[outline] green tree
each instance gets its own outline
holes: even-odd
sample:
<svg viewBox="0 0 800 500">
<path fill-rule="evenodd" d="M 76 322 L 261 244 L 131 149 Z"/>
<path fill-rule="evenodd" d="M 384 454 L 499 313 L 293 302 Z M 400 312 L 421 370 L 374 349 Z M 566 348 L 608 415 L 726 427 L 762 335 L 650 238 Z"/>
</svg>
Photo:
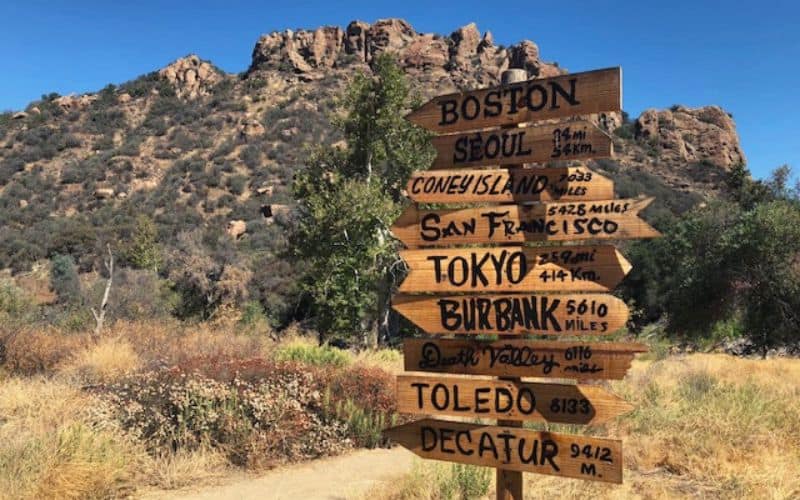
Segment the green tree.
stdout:
<svg viewBox="0 0 800 500">
<path fill-rule="evenodd" d="M 136 220 L 134 231 L 127 252 L 128 259 L 134 267 L 141 269 L 147 269 L 157 272 L 161 264 L 162 254 L 162 250 L 158 242 L 158 238 L 157 227 L 151 218 L 146 215 L 139 215 Z"/>
<path fill-rule="evenodd" d="M 389 298 L 403 271 L 389 227 L 401 211 L 402 188 L 412 172 L 429 166 L 433 156 L 427 133 L 410 124 L 403 117 L 407 110 L 415 105 L 410 98 L 410 88 L 396 62 L 386 53 L 374 62 L 372 75 L 360 74 L 355 77 L 343 101 L 344 116 L 334 121 L 346 138 L 347 148 L 320 147 L 311 154 L 308 168 L 296 176 L 293 189 L 299 204 L 299 213 L 290 238 L 293 253 L 304 264 L 303 289 L 310 296 L 312 311 L 322 340 L 335 336 L 373 344 L 389 337 L 391 328 Z"/>
<path fill-rule="evenodd" d="M 79 305 L 82 301 L 80 282 L 75 264 L 71 256 L 67 255 L 55 255 L 51 260 L 50 279 L 51 287 L 56 294 L 58 302 L 61 304 L 71 306 Z"/>
</svg>

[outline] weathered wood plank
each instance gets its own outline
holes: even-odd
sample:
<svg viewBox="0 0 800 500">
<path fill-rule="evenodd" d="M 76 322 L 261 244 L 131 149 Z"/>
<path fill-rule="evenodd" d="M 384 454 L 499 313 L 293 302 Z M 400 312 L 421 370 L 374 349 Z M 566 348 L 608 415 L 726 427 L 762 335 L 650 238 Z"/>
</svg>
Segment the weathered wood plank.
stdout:
<svg viewBox="0 0 800 500">
<path fill-rule="evenodd" d="M 631 264 L 611 245 L 596 246 L 512 247 L 417 249 L 400 251 L 400 256 L 408 265 L 410 272 L 399 288 L 400 292 L 409 293 L 432 292 L 491 292 L 572 291 L 602 292 L 613 290 L 631 269 Z"/>
<path fill-rule="evenodd" d="M 440 376 L 412 375 L 397 375 L 398 412 L 432 416 L 452 416 L 474 418 L 493 418 L 511 420 L 574 424 L 581 425 L 594 425 L 606 422 L 633 409 L 632 405 L 599 386 L 544 383 L 530 383 L 508 380 L 498 380 Z"/>
<path fill-rule="evenodd" d="M 562 241 L 648 238 L 660 236 L 658 232 L 637 215 L 652 202 L 652 198 L 642 199 L 628 199 L 567 203 L 544 203 L 533 205 L 490 206 L 464 209 L 420 210 L 413 205 L 409 206 L 391 227 L 392 233 L 408 247 L 454 245 L 488 243 L 518 243 L 536 241 Z"/>
<path fill-rule="evenodd" d="M 621 440 L 542 432 L 510 427 L 495 426 L 425 419 L 384 430 L 386 436 L 423 458 L 573 478 L 618 483 L 622 483 L 622 444 Z"/>
<path fill-rule="evenodd" d="M 626 325 L 629 315 L 628 306 L 621 299 L 605 294 L 539 295 L 535 294 L 495 295 L 427 296 L 398 294 L 393 297 L 392 307 L 428 334 L 495 334 L 516 335 L 531 334 L 554 335 L 609 335 Z"/>
<path fill-rule="evenodd" d="M 496 376 L 567 378 L 584 380 L 595 379 L 623 379 L 636 353 L 647 352 L 647 346 L 636 343 L 599 343 L 568 341 L 539 341 L 516 339 L 487 342 L 463 339 L 405 339 L 403 343 L 404 355 L 404 370 L 409 371 Z"/>
<path fill-rule="evenodd" d="M 415 173 L 409 181 L 406 189 L 410 200 L 421 203 L 459 203 L 482 202 L 493 203 L 543 201 L 588 201 L 610 199 L 614 198 L 614 185 L 611 180 L 583 166 L 579 167 L 549 168 L 519 168 L 451 171 L 447 170 L 424 171 Z"/>
<path fill-rule="evenodd" d="M 438 169 L 500 165 L 519 165 L 529 163 L 541 163 L 560 160 L 579 160 L 610 157 L 614 154 L 611 137 L 591 123 L 584 121 L 572 121 L 510 129 L 495 129 L 458 134 L 440 136 L 433 138 L 432 143 L 437 153 L 431 168 Z"/>
<path fill-rule="evenodd" d="M 621 68 L 617 67 L 540 79 L 534 79 L 515 84 L 446 95 L 438 96 L 407 115 L 408 120 L 431 131 L 444 134 L 534 121 L 622 110 Z"/>
</svg>

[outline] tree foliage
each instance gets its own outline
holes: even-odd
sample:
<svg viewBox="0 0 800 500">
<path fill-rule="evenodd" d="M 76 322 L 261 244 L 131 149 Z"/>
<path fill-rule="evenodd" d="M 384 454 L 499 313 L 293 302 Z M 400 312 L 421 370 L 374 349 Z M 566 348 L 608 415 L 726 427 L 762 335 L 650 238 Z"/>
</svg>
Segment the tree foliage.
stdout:
<svg viewBox="0 0 800 500">
<path fill-rule="evenodd" d="M 81 290 L 80 283 L 76 267 L 74 261 L 70 255 L 55 255 L 51 260 L 50 278 L 51 288 L 55 293 L 60 304 L 71 306 L 78 305 L 81 301 Z"/>
<path fill-rule="evenodd" d="M 401 264 L 396 253 L 396 247 L 388 228 L 401 211 L 401 191 L 411 172 L 427 167 L 432 159 L 427 133 L 411 125 L 402 117 L 411 104 L 410 89 L 401 71 L 390 55 L 382 55 L 374 63 L 372 75 L 360 74 L 355 77 L 342 103 L 345 113 L 334 122 L 341 130 L 348 145 L 344 148 L 322 147 L 311 154 L 308 168 L 296 176 L 293 189 L 299 204 L 299 213 L 290 238 L 294 256 L 304 264 L 297 268 L 304 269 L 303 288 L 310 298 L 316 325 L 323 336 L 375 341 L 380 329 L 386 336 L 389 323 L 389 297 L 401 274 Z"/>
</svg>

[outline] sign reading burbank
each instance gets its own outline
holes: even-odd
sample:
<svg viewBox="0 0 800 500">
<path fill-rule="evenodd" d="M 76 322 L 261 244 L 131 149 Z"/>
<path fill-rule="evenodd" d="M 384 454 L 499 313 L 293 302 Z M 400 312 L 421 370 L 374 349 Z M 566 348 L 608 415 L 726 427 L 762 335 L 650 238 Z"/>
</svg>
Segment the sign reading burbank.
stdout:
<svg viewBox="0 0 800 500">
<path fill-rule="evenodd" d="M 387 437 L 399 443 L 422 458 L 432 459 L 573 478 L 618 483 L 622 483 L 622 442 L 618 440 L 533 431 L 520 428 L 473 424 L 427 419 L 394 427 L 383 431 Z"/>
<path fill-rule="evenodd" d="M 630 264 L 612 245 L 599 246 L 513 247 L 420 249 L 399 251 L 401 257 L 408 265 L 410 271 L 398 290 L 407 293 L 476 291 L 481 292 L 572 291 L 610 291 L 624 278 L 631 268 Z"/>
<path fill-rule="evenodd" d="M 393 298 L 392 307 L 428 334 L 501 334 L 514 335 L 531 334 L 554 335 L 601 335 L 610 334 L 623 327 L 628 320 L 629 312 L 625 302 L 613 296 L 605 294 L 535 295 L 526 294 L 510 295 L 418 296 L 400 294 Z"/>
<path fill-rule="evenodd" d="M 415 173 L 409 181 L 406 189 L 410 199 L 420 203 L 515 202 L 538 201 L 586 201 L 610 199 L 614 197 L 614 185 L 612 181 L 584 167 L 568 167 L 566 168 L 513 168 L 474 170 L 434 170 Z"/>
<path fill-rule="evenodd" d="M 458 377 L 439 377 L 412 375 L 398 375 L 397 380 L 398 411 L 402 413 L 485 418 L 494 418 L 585 425 L 592 425 L 605 422 L 634 409 L 631 405 L 603 388 L 597 386 L 541 383 L 527 383 L 507 380 L 473 379 Z"/>
<path fill-rule="evenodd" d="M 596 113 L 620 111 L 622 107 L 621 98 L 621 69 L 617 67 L 586 72 L 563 75 L 550 78 L 534 79 L 504 86 L 439 96 L 407 115 L 408 120 L 431 131 L 444 134 L 548 119 L 563 118 Z"/>
<path fill-rule="evenodd" d="M 449 373 L 453 374 L 586 379 L 622 379 L 630 367 L 634 354 L 648 351 L 646 345 L 633 343 L 598 343 L 559 341 L 536 341 L 515 339 L 486 342 L 464 339 L 405 339 L 403 343 L 404 355 L 404 367 L 406 371 Z"/>
<path fill-rule="evenodd" d="M 391 227 L 392 233 L 408 247 L 415 247 L 423 245 L 440 246 L 455 244 L 500 243 L 535 241 L 553 241 L 645 238 L 657 237 L 661 234 L 636 215 L 654 200 L 648 199 L 622 199 L 590 202 L 560 203 L 544 203 L 533 205 L 514 205 L 442 210 L 419 210 L 414 206 L 409 206 Z"/>
<path fill-rule="evenodd" d="M 439 169 L 465 166 L 470 167 L 504 164 L 540 163 L 557 160 L 575 160 L 608 157 L 612 156 L 612 142 L 610 137 L 593 124 L 583 121 L 573 121 L 564 123 L 541 125 L 510 129 L 497 129 L 474 132 L 463 134 L 436 136 L 431 142 L 438 153 L 431 169 Z"/>
</svg>

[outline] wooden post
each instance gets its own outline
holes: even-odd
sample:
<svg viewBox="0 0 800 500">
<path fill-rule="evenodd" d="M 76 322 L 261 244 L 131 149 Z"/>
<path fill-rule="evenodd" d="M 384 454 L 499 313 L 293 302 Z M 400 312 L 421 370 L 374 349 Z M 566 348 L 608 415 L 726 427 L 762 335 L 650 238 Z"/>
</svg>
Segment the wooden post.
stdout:
<svg viewBox="0 0 800 500">
<path fill-rule="evenodd" d="M 523 485 L 522 472 L 496 468 L 496 500 L 523 500 Z M 501 74 L 501 85 L 507 85 L 528 80 L 527 70 L 523 69 L 508 69 Z M 498 426 L 517 427 L 522 427 L 522 422 L 511 420 L 499 420 L 497 422 Z M 500 377 L 501 380 L 506 380 L 520 382 L 520 377 Z M 502 126 L 502 128 L 516 128 L 517 125 Z M 500 335 L 500 339 L 509 338 L 508 336 Z M 501 167 L 511 166 L 513 165 L 501 165 Z"/>
</svg>

